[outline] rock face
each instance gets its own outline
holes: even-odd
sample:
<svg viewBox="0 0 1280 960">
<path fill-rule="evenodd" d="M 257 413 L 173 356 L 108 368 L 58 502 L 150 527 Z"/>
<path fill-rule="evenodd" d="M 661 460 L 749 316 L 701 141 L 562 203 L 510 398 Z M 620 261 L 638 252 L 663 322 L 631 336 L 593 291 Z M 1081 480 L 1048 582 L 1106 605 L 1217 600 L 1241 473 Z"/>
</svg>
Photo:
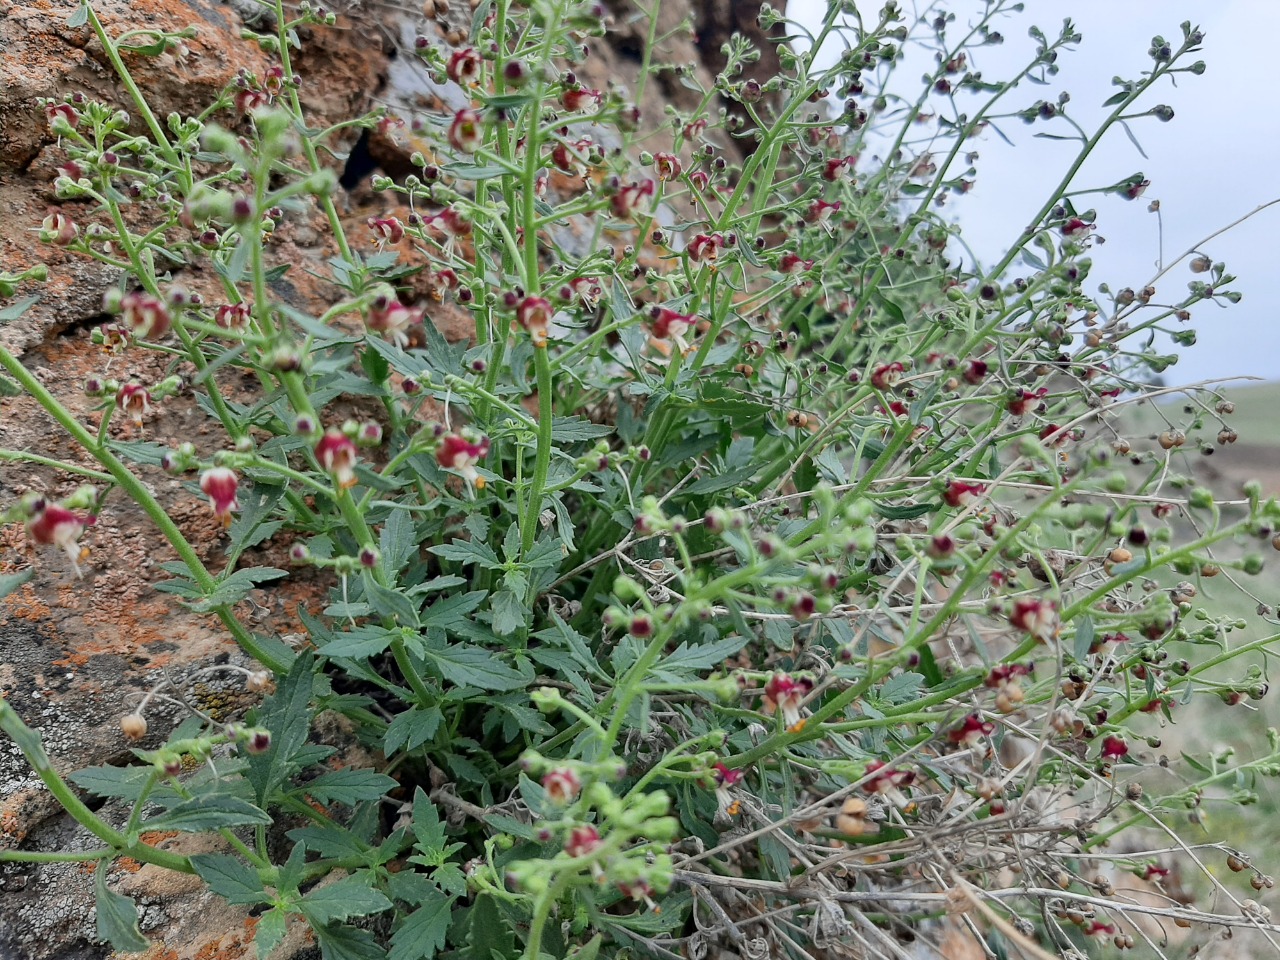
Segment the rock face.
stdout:
<svg viewBox="0 0 1280 960">
<path fill-rule="evenodd" d="M 34 579 L 0 602 L 0 692 L 30 725 L 42 731 L 46 748 L 61 772 L 126 761 L 130 754 L 117 722 L 158 682 L 213 716 L 235 716 L 253 701 L 236 674 L 216 668 L 250 664 L 213 618 L 186 613 L 154 588 L 162 563 L 173 558 L 142 512 L 117 493 L 95 527 L 81 580 L 55 550 L 35 557 L 18 524 L 0 528 L 0 575 L 35 566 Z M 0 340 L 85 423 L 96 427 L 98 414 L 79 386 L 104 363 L 89 334 L 101 320 L 102 293 L 120 279 L 117 272 L 34 242 L 34 228 L 54 209 L 75 213 L 76 203 L 59 204 L 50 188 L 61 157 L 38 100 L 82 92 L 92 98 L 131 107 L 90 27 L 64 25 L 78 5 L 70 0 L 0 1 L 0 272 L 18 272 L 40 261 L 49 264 L 50 282 L 22 290 L 42 297 L 19 321 L 0 325 Z M 336 28 L 310 31 L 295 64 L 304 81 L 302 96 L 318 125 L 334 124 L 382 103 L 404 118 L 456 103 L 462 91 L 434 84 L 408 51 L 419 34 L 436 43 L 471 24 L 472 12 L 456 0 L 452 10 L 436 2 L 434 22 L 384 4 L 348 4 Z M 240 35 L 257 5 L 203 0 L 95 0 L 94 9 L 107 31 L 198 29 L 185 57 L 128 55 L 128 65 L 158 116 L 199 114 L 242 69 L 261 74 L 267 58 Z M 92 874 L 81 862 L 43 865 L 0 863 L 0 960 L 89 960 L 111 954 L 95 937 Z M 151 960 L 228 960 L 251 955 L 254 920 L 243 907 L 228 907 L 194 880 L 124 859 L 113 863 L 110 883 L 139 902 Z M 12 743 L 0 737 L 0 849 L 68 850 L 97 845 L 75 822 L 63 816 Z M 662 3 L 657 35 L 666 37 L 652 62 L 687 69 L 708 89 L 724 59 L 719 48 L 736 29 L 759 41 L 754 2 Z M 626 85 L 650 123 L 658 123 L 668 105 L 688 107 L 693 94 L 673 72 L 660 73 L 639 89 L 639 68 L 648 22 L 624 0 L 609 0 L 617 27 L 577 74 L 588 86 Z M 0 398 L 0 448 L 31 450 L 82 466 L 92 465 L 31 400 Z M 347 171 L 352 190 L 341 200 L 357 238 L 367 216 L 383 213 L 382 200 L 363 185 L 373 164 L 394 176 L 407 171 L 410 145 L 373 138 L 358 145 Z M 153 471 L 143 477 L 213 568 L 221 566 L 220 530 L 193 485 Z M 258 632 L 280 637 L 297 631 L 296 607 L 318 602 L 326 586 L 303 575 L 279 590 L 257 592 L 241 611 Z M 140 428 L 121 426 L 119 439 L 215 441 L 196 405 L 178 395 Z M 61 498 L 76 488 L 80 478 L 54 470 L 0 461 L 0 506 L 31 490 Z M 271 245 L 279 258 L 299 265 L 334 253 L 320 219 L 300 218 L 283 223 Z M 297 269 L 289 275 L 288 299 L 306 309 L 325 302 L 326 292 Z M 155 746 L 183 713 L 176 707 L 148 713 L 152 733 L 139 746 Z M 441 311 L 435 322 L 452 340 L 469 337 L 470 317 Z M 274 956 L 302 956 L 313 951 L 304 930 L 295 929 Z M 130 374 L 160 379 L 162 359 L 130 359 Z M 192 838 L 156 837 L 148 840 L 190 854 Z M 755 73 L 762 80 L 778 69 L 768 47 Z M 262 561 L 284 566 L 283 549 L 267 544 Z M 120 824 L 127 811 L 107 805 L 99 813 Z M 199 291 L 208 277 L 182 276 L 182 282 Z"/>
</svg>

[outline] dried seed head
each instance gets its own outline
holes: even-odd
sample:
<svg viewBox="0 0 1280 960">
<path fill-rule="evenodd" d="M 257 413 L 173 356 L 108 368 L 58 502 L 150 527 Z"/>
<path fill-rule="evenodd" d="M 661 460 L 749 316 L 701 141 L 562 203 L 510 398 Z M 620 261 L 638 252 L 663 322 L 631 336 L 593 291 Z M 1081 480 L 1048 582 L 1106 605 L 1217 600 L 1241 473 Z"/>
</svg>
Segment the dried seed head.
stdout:
<svg viewBox="0 0 1280 960">
<path fill-rule="evenodd" d="M 142 739 L 147 734 L 148 726 L 144 716 L 135 712 L 121 717 L 120 726 L 125 738 L 135 742 Z"/>
<path fill-rule="evenodd" d="M 274 682 L 270 671 L 255 671 L 250 674 L 246 681 L 246 689 L 252 692 L 270 692 L 274 690 Z"/>
</svg>

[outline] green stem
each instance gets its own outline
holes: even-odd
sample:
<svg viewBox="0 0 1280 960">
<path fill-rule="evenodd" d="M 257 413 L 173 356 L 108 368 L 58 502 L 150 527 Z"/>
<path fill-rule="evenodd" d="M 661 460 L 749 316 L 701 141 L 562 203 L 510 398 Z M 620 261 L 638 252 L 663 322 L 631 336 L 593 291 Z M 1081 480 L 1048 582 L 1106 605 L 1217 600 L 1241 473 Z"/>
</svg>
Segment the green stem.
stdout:
<svg viewBox="0 0 1280 960">
<path fill-rule="evenodd" d="M 527 556 L 534 546 L 543 496 L 545 490 L 552 449 L 553 405 L 552 378 L 546 347 L 536 347 L 535 352 L 535 361 L 539 406 L 539 414 L 534 474 L 524 516 L 521 523 L 522 545 L 522 556 Z"/>
<path fill-rule="evenodd" d="M 180 157 L 168 139 L 142 92 L 132 78 L 118 51 L 114 42 L 110 39 L 89 2 L 82 0 L 90 24 L 102 45 L 115 72 L 126 89 L 165 159 L 178 175 L 182 194 L 189 193 L 192 186 L 191 177 Z"/>
<path fill-rule="evenodd" d="M 87 830 L 118 852 L 141 862 L 149 863 L 184 873 L 194 873 L 193 868 L 187 858 L 139 842 L 131 843 L 127 836 L 103 821 L 81 801 L 79 797 L 57 772 L 42 745 L 40 734 L 25 724 L 7 700 L 0 698 L 0 729 L 14 741 L 30 765 L 65 811 Z"/>
<path fill-rule="evenodd" d="M 183 534 L 142 482 L 118 459 L 72 416 L 61 404 L 11 353 L 0 346 L 0 364 L 78 444 L 97 460 L 129 497 L 141 507 L 189 569 L 193 578 L 206 596 L 212 594 L 217 587 L 217 580 L 207 569 Z M 287 672 L 290 662 L 262 645 L 253 634 L 242 625 L 227 607 L 221 606 L 213 610 L 244 651 L 276 672 Z"/>
<path fill-rule="evenodd" d="M 114 478 L 109 474 L 24 451 L 0 449 L 0 461 L 11 461 L 26 462 L 49 467 L 105 483 L 115 483 Z"/>
</svg>

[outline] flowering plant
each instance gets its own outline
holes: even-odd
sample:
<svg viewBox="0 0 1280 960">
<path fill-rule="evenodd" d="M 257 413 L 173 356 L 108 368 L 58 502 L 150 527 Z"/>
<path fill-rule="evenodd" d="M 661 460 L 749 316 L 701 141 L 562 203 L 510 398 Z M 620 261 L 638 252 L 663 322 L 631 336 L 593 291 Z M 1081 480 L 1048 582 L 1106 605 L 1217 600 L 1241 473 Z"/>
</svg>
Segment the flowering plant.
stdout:
<svg viewBox="0 0 1280 960">
<path fill-rule="evenodd" d="M 123 826 L 104 820 L 52 766 L 36 733 L 2 700 L 0 722 L 51 791 L 102 846 L 62 855 L 99 863 L 99 932 L 120 951 L 145 949 L 134 906 L 106 883 L 118 855 L 197 875 L 222 897 L 259 911 L 255 943 L 265 958 L 295 921 L 308 923 L 325 958 L 428 958 L 448 949 L 479 957 L 701 956 L 713 942 L 752 956 L 843 949 L 894 957 L 908 939 L 980 934 L 996 956 L 1013 948 L 1065 955 L 1104 935 L 1121 948 L 1162 937 L 1155 923 L 1265 926 L 1267 908 L 1245 899 L 1236 915 L 1200 911 L 1172 872 L 1204 864 L 1170 819 L 1280 772 L 1277 743 L 1250 760 L 1188 758 L 1185 779 L 1165 777 L 1159 729 L 1206 692 L 1232 703 L 1266 694 L 1261 666 L 1224 680 L 1220 668 L 1266 646 L 1200 603 L 1199 580 L 1228 570 L 1257 574 L 1262 558 L 1235 543 L 1271 542 L 1280 509 L 1253 485 L 1228 506 L 1180 473 L 1186 450 L 1230 441 L 1229 404 L 1205 388 L 1188 391 L 1190 416 L 1149 443 L 1124 436 L 1127 407 L 1171 392 L 1154 378 L 1177 359 L 1153 353 L 1151 336 L 1203 304 L 1238 300 L 1225 265 L 1208 262 L 1185 294 L 1086 287 L 1100 226 L 1148 187 L 1142 175 L 1087 190 L 1074 183 L 1081 162 L 1114 126 L 1173 112 L 1137 105 L 1172 78 L 1200 73 L 1198 29 L 1152 44 L 1150 69 L 1119 86 L 1108 115 L 1000 262 L 979 270 L 953 256 L 959 231 L 936 211 L 973 184 L 972 138 L 1008 119 L 1076 125 L 1065 97 L 1018 106 L 1080 39 L 1068 20 L 1016 77 L 998 84 L 967 68 L 967 50 L 999 41 L 996 1 L 968 29 L 942 14 L 909 25 L 895 1 L 865 21 L 854 4 L 832 4 L 812 46 L 847 28 L 850 45 L 831 69 L 780 43 L 778 76 L 751 77 L 759 52 L 739 37 L 690 112 L 645 118 L 622 88 L 588 89 L 572 70 L 609 26 L 603 7 L 574 0 L 495 1 L 450 50 L 420 37 L 415 56 L 468 105 L 408 119 L 420 142 L 408 176 L 372 176 L 379 212 L 344 222 L 336 175 L 321 154 L 341 131 L 312 128 L 292 58 L 300 29 L 333 23 L 332 13 L 274 2 L 273 31 L 249 36 L 273 59 L 263 76 L 242 74 L 199 116 L 156 117 L 90 3 L 78 7 L 123 82 L 138 117 L 80 95 L 48 104 L 48 124 L 67 154 L 41 240 L 122 271 L 97 336 L 109 359 L 85 388 L 100 406 L 87 422 L 7 351 L 0 364 L 95 464 L 2 452 L 89 482 L 68 499 L 28 495 L 5 512 L 74 577 L 92 577 L 94 522 L 126 499 L 142 509 L 175 556 L 157 588 L 218 621 L 254 666 L 218 665 L 263 698 L 241 719 L 196 715 L 173 731 L 151 729 L 151 695 L 122 717 L 136 763 L 79 772 L 73 782 L 130 804 Z M 323 305 L 311 311 L 276 292 L 292 268 L 272 247 L 284 224 L 315 212 L 333 236 Z M 318 577 L 328 595 L 298 609 L 300 643 L 254 631 L 245 612 L 251 592 Z M 215 569 L 146 481 L 164 472 L 209 501 L 226 559 Z M 120 417 L 143 436 L 155 408 L 194 399 L 219 439 L 119 439 Z M 342 715 L 354 742 L 381 754 L 376 769 L 329 768 L 312 724 L 321 712 Z M 918 101 L 895 112 L 890 79 L 911 37 L 939 52 Z M 172 358 L 164 377 L 118 383 L 108 364 L 116 355 Z M 186 853 L 144 841 L 162 830 L 216 835 L 214 852 Z M 465 314 L 471 336 L 449 343 L 432 319 L 445 304 Z M 348 126 L 393 133 L 404 121 L 376 110 Z M 1272 881 L 1230 850 L 1259 890 Z M 935 122 L 927 152 L 911 132 Z M 263 560 L 278 545 L 292 569 Z M 646 54 L 636 84 L 659 71 Z M 766 3 L 761 28 L 784 23 Z"/>
</svg>

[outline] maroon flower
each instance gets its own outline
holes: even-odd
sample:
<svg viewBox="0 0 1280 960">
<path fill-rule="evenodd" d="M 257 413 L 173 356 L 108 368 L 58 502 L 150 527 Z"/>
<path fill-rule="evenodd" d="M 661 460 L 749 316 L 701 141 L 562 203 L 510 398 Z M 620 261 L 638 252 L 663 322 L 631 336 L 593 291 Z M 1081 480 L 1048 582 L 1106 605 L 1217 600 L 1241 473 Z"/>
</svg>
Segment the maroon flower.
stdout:
<svg viewBox="0 0 1280 960">
<path fill-rule="evenodd" d="M 696 263 L 706 262 L 712 265 L 716 263 L 720 249 L 724 246 L 724 238 L 722 234 L 717 233 L 712 235 L 702 234 L 697 234 L 690 243 L 687 250 L 690 260 Z"/>
<path fill-rule="evenodd" d="M 991 670 L 983 684 L 989 688 L 1002 689 L 1012 683 L 1016 683 L 1018 678 L 1029 675 L 1032 671 L 1031 665 L 1019 664 L 1000 664 Z"/>
<path fill-rule="evenodd" d="M 64 247 L 75 241 L 79 234 L 79 228 L 70 217 L 61 212 L 53 212 L 42 221 L 41 239 L 54 245 Z"/>
<path fill-rule="evenodd" d="M 722 763 L 716 763 L 713 768 L 712 777 L 715 784 L 715 790 L 719 809 L 722 814 L 732 817 L 737 815 L 741 809 L 741 803 L 732 796 L 731 789 L 744 777 L 744 771 L 740 769 L 731 769 Z"/>
<path fill-rule="evenodd" d="M 1130 752 L 1127 744 L 1121 737 L 1110 735 L 1104 738 L 1101 750 L 1101 755 L 1103 759 L 1110 760 L 1116 760 L 1124 757 Z"/>
<path fill-rule="evenodd" d="M 220 327 L 234 333 L 243 333 L 248 331 L 250 325 L 251 309 L 247 303 L 242 302 L 233 304 L 226 304 L 219 306 L 215 312 L 214 321 Z"/>
<path fill-rule="evenodd" d="M 354 467 L 357 457 L 356 447 L 349 437 L 338 430 L 330 429 L 318 441 L 315 448 L 315 455 L 321 467 L 332 475 L 335 481 L 342 490 L 354 486 L 357 481 L 354 471 Z"/>
<path fill-rule="evenodd" d="M 965 717 L 960 726 L 948 731 L 948 738 L 953 745 L 965 747 L 972 747 L 994 731 L 994 724 L 989 721 L 984 721 L 979 714 L 975 712 Z"/>
<path fill-rule="evenodd" d="M 447 238 L 462 237 L 468 236 L 471 232 L 471 224 L 456 208 L 448 207 L 438 213 L 424 218 L 424 225 L 440 233 Z"/>
<path fill-rule="evenodd" d="M 561 97 L 561 101 L 566 110 L 572 113 L 582 113 L 593 114 L 598 111 L 603 98 L 602 93 L 598 90 L 578 87 L 564 91 Z"/>
<path fill-rule="evenodd" d="M 808 208 L 805 219 L 810 223 L 823 224 L 827 222 L 833 214 L 838 213 L 842 207 L 841 201 L 828 202 L 819 199 L 813 201 Z"/>
<path fill-rule="evenodd" d="M 400 242 L 404 236 L 404 227 L 397 217 L 380 218 L 376 217 L 369 217 L 366 222 L 372 232 L 374 240 L 380 247 L 386 243 L 395 244 Z"/>
<path fill-rule="evenodd" d="M 904 368 L 901 362 L 894 361 L 877 367 L 870 378 L 872 386 L 882 391 L 891 389 L 901 378 Z"/>
<path fill-rule="evenodd" d="M 85 177 L 85 171 L 78 162 L 71 160 L 55 168 L 59 176 L 67 178 L 73 182 L 76 182 Z"/>
<path fill-rule="evenodd" d="M 986 488 L 985 484 L 958 479 L 950 481 L 942 495 L 943 501 L 948 506 L 955 508 L 966 507 L 977 498 L 985 494 Z"/>
<path fill-rule="evenodd" d="M 210 498 L 210 503 L 215 517 L 222 521 L 224 525 L 230 525 L 232 519 L 231 512 L 240 508 L 236 498 L 238 486 L 238 478 L 234 471 L 226 467 L 215 467 L 204 471 L 199 478 L 200 489 Z"/>
<path fill-rule="evenodd" d="M 646 178 L 642 181 L 633 183 L 618 190 L 611 198 L 611 206 L 614 216 L 620 219 L 629 219 L 636 207 L 644 197 L 653 196 L 656 188 L 654 181 Z"/>
<path fill-rule="evenodd" d="M 806 721 L 800 716 L 801 704 L 813 689 L 813 681 L 806 677 L 794 678 L 785 673 L 773 674 L 765 687 L 763 709 L 766 714 L 771 716 L 780 709 L 788 732 L 797 732 L 803 729 Z"/>
<path fill-rule="evenodd" d="M 652 323 L 651 327 L 653 336 L 660 339 L 674 338 L 679 339 L 692 328 L 697 318 L 693 315 L 685 315 L 665 307 L 654 307 L 650 313 Z"/>
<path fill-rule="evenodd" d="M 428 293 L 435 301 L 443 301 L 446 294 L 459 288 L 460 280 L 457 274 L 453 269 L 446 267 L 428 274 Z"/>
<path fill-rule="evenodd" d="M 1044 386 L 1035 391 L 1020 389 L 1007 401 L 1006 408 L 1011 415 L 1018 416 L 1023 416 L 1039 403 L 1041 399 L 1047 395 L 1048 391 Z"/>
<path fill-rule="evenodd" d="M 658 179 L 663 182 L 674 180 L 680 176 L 683 170 L 682 163 L 674 153 L 664 151 L 655 155 L 654 160 Z"/>
<path fill-rule="evenodd" d="M 793 275 L 810 270 L 814 267 L 815 260 L 809 259 L 804 259 L 789 250 L 781 256 L 778 266 L 779 271 L 788 275 Z"/>
<path fill-rule="evenodd" d="M 115 399 L 117 407 L 132 418 L 137 425 L 141 425 L 144 416 L 150 412 L 150 395 L 146 388 L 134 381 L 121 386 L 117 392 Z"/>
<path fill-rule="evenodd" d="M 906 417 L 909 413 L 909 408 L 903 401 L 895 400 L 889 403 L 888 407 L 881 406 L 880 409 L 886 416 Z"/>
<path fill-rule="evenodd" d="M 168 306 L 160 299 L 144 291 L 134 291 L 125 295 L 121 300 L 121 323 L 134 338 L 141 339 L 151 338 L 158 339 L 162 337 L 169 331 L 172 320 Z"/>
<path fill-rule="evenodd" d="M 1094 229 L 1094 225 L 1087 222 L 1077 217 L 1074 217 L 1067 220 L 1060 229 L 1064 237 L 1071 239 L 1082 237 L 1086 235 Z"/>
<path fill-rule="evenodd" d="M 423 313 L 421 309 L 411 308 L 401 303 L 397 298 L 379 294 L 370 304 L 364 320 L 367 329 L 382 334 L 385 339 L 402 348 L 408 345 L 410 339 L 408 331 L 414 324 L 421 323 Z"/>
<path fill-rule="evenodd" d="M 77 576 L 82 576 L 78 563 L 84 552 L 78 542 L 84 531 L 96 522 L 96 518 L 88 514 L 79 514 L 58 505 L 41 500 L 36 503 L 36 509 L 26 525 L 27 536 L 34 543 L 45 545 L 56 545 L 65 551 Z"/>
<path fill-rule="evenodd" d="M 1143 179 L 1132 183 L 1125 189 L 1124 193 L 1127 199 L 1132 200 L 1139 198 L 1145 191 L 1150 184 L 1150 180 Z"/>
<path fill-rule="evenodd" d="M 388 114 L 380 118 L 377 122 L 377 130 L 380 135 L 396 141 L 398 133 L 406 127 L 405 121 L 400 117 Z"/>
<path fill-rule="evenodd" d="M 600 847 L 602 841 L 598 831 L 593 825 L 582 825 L 572 829 L 563 849 L 571 857 L 581 857 L 588 856 Z"/>
<path fill-rule="evenodd" d="M 449 434 L 442 438 L 437 451 L 437 461 L 442 468 L 459 472 L 479 490 L 485 486 L 485 478 L 478 473 L 474 466 L 489 453 L 490 443 L 487 437 L 481 436 L 478 441 L 473 442 L 459 434 Z"/>
<path fill-rule="evenodd" d="M 617 890 L 625 897 L 643 902 L 652 910 L 656 912 L 660 909 L 652 900 L 653 888 L 647 880 L 642 878 L 631 882 L 617 882 Z"/>
<path fill-rule="evenodd" d="M 822 175 L 825 180 L 832 182 L 843 180 L 856 162 L 857 158 L 853 156 L 826 159 Z"/>
<path fill-rule="evenodd" d="M 482 144 L 483 138 L 483 125 L 481 116 L 476 110 L 469 108 L 464 108 L 457 111 L 448 131 L 448 141 L 456 149 L 464 153 L 471 154 L 476 152 Z"/>
<path fill-rule="evenodd" d="M 546 791 L 548 799 L 553 803 L 559 806 L 567 805 L 577 798 L 581 790 L 581 781 L 576 772 L 568 768 L 556 768 L 545 774 L 542 778 L 542 785 Z"/>
<path fill-rule="evenodd" d="M 530 335 L 534 348 L 546 348 L 548 332 L 553 310 L 551 304 L 547 299 L 540 297 L 527 296 L 520 301 L 516 308 L 516 320 Z"/>
<path fill-rule="evenodd" d="M 1057 630 L 1057 610 L 1054 601 L 1039 598 L 1025 597 L 1014 601 L 1013 608 L 1009 615 L 1009 621 L 1012 626 L 1044 641 Z"/>
<path fill-rule="evenodd" d="M 455 51 L 450 56 L 446 65 L 446 75 L 454 82 L 463 86 L 472 86 L 478 82 L 482 64 L 482 60 L 479 53 L 473 48 L 468 47 L 464 49 Z"/>
<path fill-rule="evenodd" d="M 270 96 L 263 90 L 245 88 L 238 91 L 234 98 L 234 107 L 239 114 L 246 115 L 270 104 Z"/>
<path fill-rule="evenodd" d="M 573 143 L 559 141 L 552 149 L 550 155 L 553 164 L 564 173 L 577 177 L 584 177 L 588 169 L 584 158 L 588 156 L 594 145 L 590 138 L 582 138 Z"/>
<path fill-rule="evenodd" d="M 683 129 L 683 134 L 685 139 L 692 140 L 698 138 L 704 132 L 708 125 L 708 120 L 705 118 L 700 118 L 685 125 Z"/>
<path fill-rule="evenodd" d="M 979 385 L 988 374 L 988 364 L 981 360 L 973 360 L 966 367 L 963 374 L 963 379 L 968 383 L 972 385 Z"/>
<path fill-rule="evenodd" d="M 45 115 L 51 131 L 57 134 L 61 133 L 60 127 L 64 122 L 68 128 L 74 129 L 78 125 L 80 118 L 79 112 L 70 103 L 49 104 L 45 108 Z"/>
<path fill-rule="evenodd" d="M 577 277 L 570 281 L 569 285 L 574 294 L 587 309 L 594 309 L 603 297 L 604 291 L 599 279 L 595 277 Z"/>
<path fill-rule="evenodd" d="M 1069 431 L 1064 431 L 1058 424 L 1048 424 L 1039 431 L 1039 439 L 1054 447 L 1060 447 L 1064 445 L 1070 437 Z"/>
<path fill-rule="evenodd" d="M 864 789 L 871 793 L 885 795 L 892 797 L 900 797 L 900 788 L 912 784 L 915 779 L 915 773 L 889 767 L 885 761 L 874 760 L 867 763 L 865 774 L 867 779 L 864 784 Z"/>
</svg>

